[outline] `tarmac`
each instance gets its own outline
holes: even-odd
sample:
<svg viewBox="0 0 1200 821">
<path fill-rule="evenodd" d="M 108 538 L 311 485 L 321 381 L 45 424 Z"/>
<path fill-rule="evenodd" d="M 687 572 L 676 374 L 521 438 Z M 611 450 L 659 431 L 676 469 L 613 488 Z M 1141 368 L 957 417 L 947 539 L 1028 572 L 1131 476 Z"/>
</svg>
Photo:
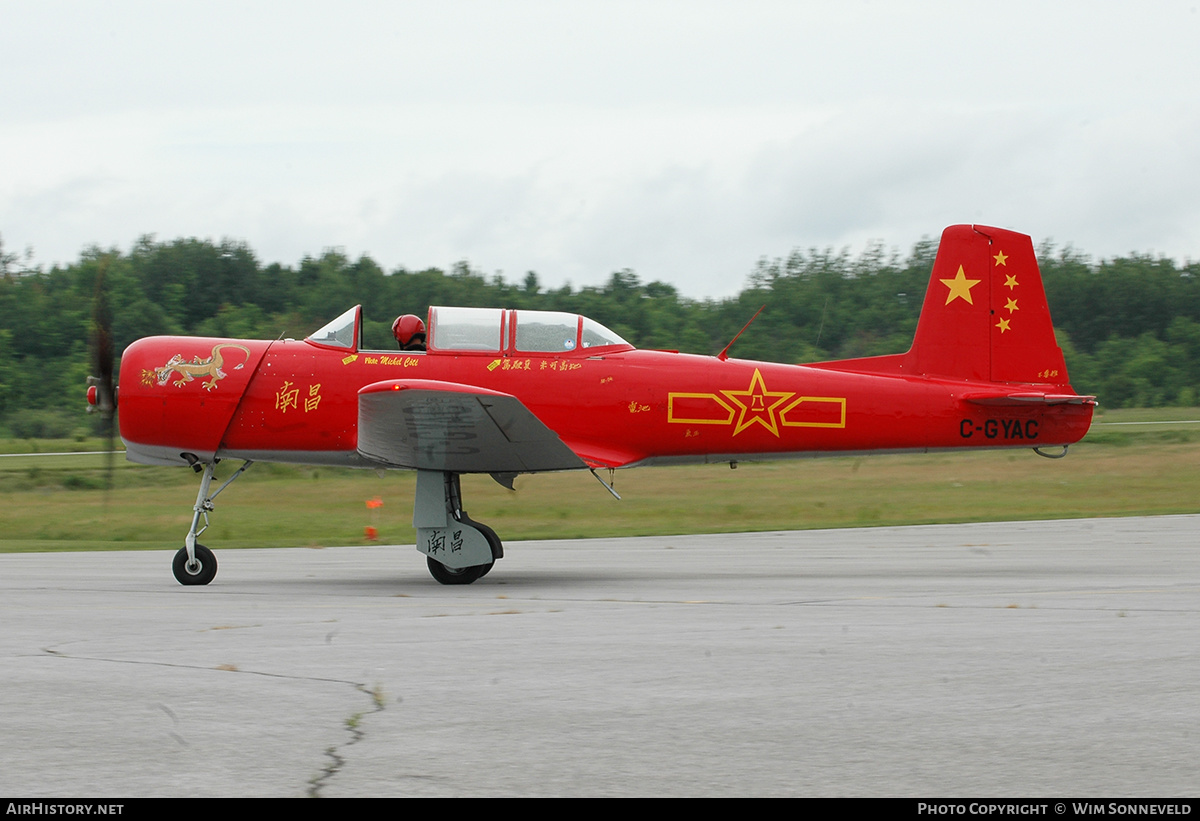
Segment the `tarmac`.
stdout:
<svg viewBox="0 0 1200 821">
<path fill-rule="evenodd" d="M 170 574 L 172 551 L 0 555 L 0 795 L 45 798 L 184 796 L 629 796 L 1196 797 L 1200 792 L 1200 516 L 1159 517 L 511 543 L 491 574 L 471 586 L 441 587 L 428 576 L 423 557 L 410 546 L 218 551 L 219 575 L 208 587 L 181 587 Z"/>
</svg>

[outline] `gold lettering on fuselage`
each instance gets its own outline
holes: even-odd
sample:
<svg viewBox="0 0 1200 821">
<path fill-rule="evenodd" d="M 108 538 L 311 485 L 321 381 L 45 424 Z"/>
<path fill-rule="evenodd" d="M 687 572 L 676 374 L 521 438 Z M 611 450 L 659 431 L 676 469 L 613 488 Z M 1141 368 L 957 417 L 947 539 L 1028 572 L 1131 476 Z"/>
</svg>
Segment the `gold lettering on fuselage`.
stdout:
<svg viewBox="0 0 1200 821">
<path fill-rule="evenodd" d="M 280 410 L 281 413 L 286 413 L 289 408 L 296 409 L 299 390 L 292 382 L 285 380 L 282 386 L 275 396 L 275 409 Z"/>
<path fill-rule="evenodd" d="M 301 387 L 289 380 L 285 380 L 275 395 L 275 409 L 285 414 L 289 409 L 299 410 L 300 405 L 299 400 L 301 393 Z M 303 403 L 303 409 L 305 413 L 316 411 L 322 398 L 320 394 L 321 384 L 315 383 L 307 386 L 307 395 Z"/>
<path fill-rule="evenodd" d="M 420 357 L 389 355 L 383 355 L 381 356 L 364 356 L 364 363 L 370 365 L 380 365 L 400 367 L 414 367 L 420 364 Z"/>
<path fill-rule="evenodd" d="M 309 387 L 308 393 L 308 397 L 305 401 L 305 412 L 316 410 L 321 398 L 319 393 L 321 385 L 318 383 Z"/>
</svg>

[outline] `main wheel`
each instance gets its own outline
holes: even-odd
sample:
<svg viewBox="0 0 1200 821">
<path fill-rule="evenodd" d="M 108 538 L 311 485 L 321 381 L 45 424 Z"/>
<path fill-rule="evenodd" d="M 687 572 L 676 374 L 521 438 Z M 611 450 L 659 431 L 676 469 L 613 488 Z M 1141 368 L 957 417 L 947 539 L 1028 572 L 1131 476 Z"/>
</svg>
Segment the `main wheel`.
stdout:
<svg viewBox="0 0 1200 821">
<path fill-rule="evenodd" d="M 494 562 L 486 564 L 462 568 L 451 568 L 432 558 L 427 556 L 427 564 L 430 572 L 434 579 L 443 585 L 463 585 L 470 584 L 485 575 L 491 568 Z"/>
<path fill-rule="evenodd" d="M 494 566 L 496 560 L 503 557 L 503 549 L 501 541 L 493 529 L 483 523 L 471 520 L 464 511 L 460 513 L 460 520 L 474 528 L 482 534 L 488 543 L 492 556 L 492 562 L 488 564 L 477 566 L 480 571 L 476 579 L 486 576 Z"/>
<path fill-rule="evenodd" d="M 476 528 L 482 532 L 488 542 L 492 554 L 493 560 L 490 564 L 480 566 L 481 571 L 479 575 L 480 578 L 486 575 L 493 568 L 496 559 L 501 558 L 503 554 L 501 543 L 496 533 L 489 527 L 480 523 L 473 523 Z"/>
<path fill-rule="evenodd" d="M 175 555 L 173 562 L 173 570 L 175 577 L 180 584 L 187 585 L 207 585 L 213 580 L 217 571 L 217 563 L 214 553 L 206 547 L 198 543 L 194 545 L 195 563 L 189 564 L 187 549 L 182 547 Z"/>
</svg>

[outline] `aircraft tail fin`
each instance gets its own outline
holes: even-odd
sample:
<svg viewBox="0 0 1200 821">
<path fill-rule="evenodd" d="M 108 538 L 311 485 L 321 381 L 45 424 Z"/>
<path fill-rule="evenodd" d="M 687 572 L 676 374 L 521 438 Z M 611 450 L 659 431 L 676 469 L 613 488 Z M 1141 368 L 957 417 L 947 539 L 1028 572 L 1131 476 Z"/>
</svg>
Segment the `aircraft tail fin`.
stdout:
<svg viewBox="0 0 1200 821">
<path fill-rule="evenodd" d="M 1041 277 L 1030 236 L 1002 229 L 980 226 L 961 225 L 949 227 L 943 232 L 912 347 L 901 359 L 901 372 L 985 382 L 1067 385 L 1069 380 L 1062 352 L 1056 341 Z"/>
</svg>

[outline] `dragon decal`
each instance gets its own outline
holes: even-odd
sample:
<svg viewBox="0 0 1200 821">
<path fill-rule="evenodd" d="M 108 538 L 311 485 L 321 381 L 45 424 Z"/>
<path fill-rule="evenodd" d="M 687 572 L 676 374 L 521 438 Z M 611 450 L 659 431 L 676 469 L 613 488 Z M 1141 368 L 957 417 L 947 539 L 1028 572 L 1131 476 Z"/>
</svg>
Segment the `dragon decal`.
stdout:
<svg viewBox="0 0 1200 821">
<path fill-rule="evenodd" d="M 250 357 L 250 349 L 238 344 L 224 343 L 214 346 L 210 356 L 203 360 L 197 355 L 190 361 L 186 361 L 181 353 L 170 358 L 165 365 L 154 370 L 155 377 L 159 386 L 165 385 L 174 377 L 171 383 L 176 387 L 181 387 L 199 377 L 209 378 L 202 386 L 207 392 L 217 388 L 217 383 L 227 375 L 223 368 L 224 362 L 222 351 L 226 349 L 235 349 L 245 353 L 245 361 L 234 366 L 232 370 L 241 370 Z"/>
</svg>

